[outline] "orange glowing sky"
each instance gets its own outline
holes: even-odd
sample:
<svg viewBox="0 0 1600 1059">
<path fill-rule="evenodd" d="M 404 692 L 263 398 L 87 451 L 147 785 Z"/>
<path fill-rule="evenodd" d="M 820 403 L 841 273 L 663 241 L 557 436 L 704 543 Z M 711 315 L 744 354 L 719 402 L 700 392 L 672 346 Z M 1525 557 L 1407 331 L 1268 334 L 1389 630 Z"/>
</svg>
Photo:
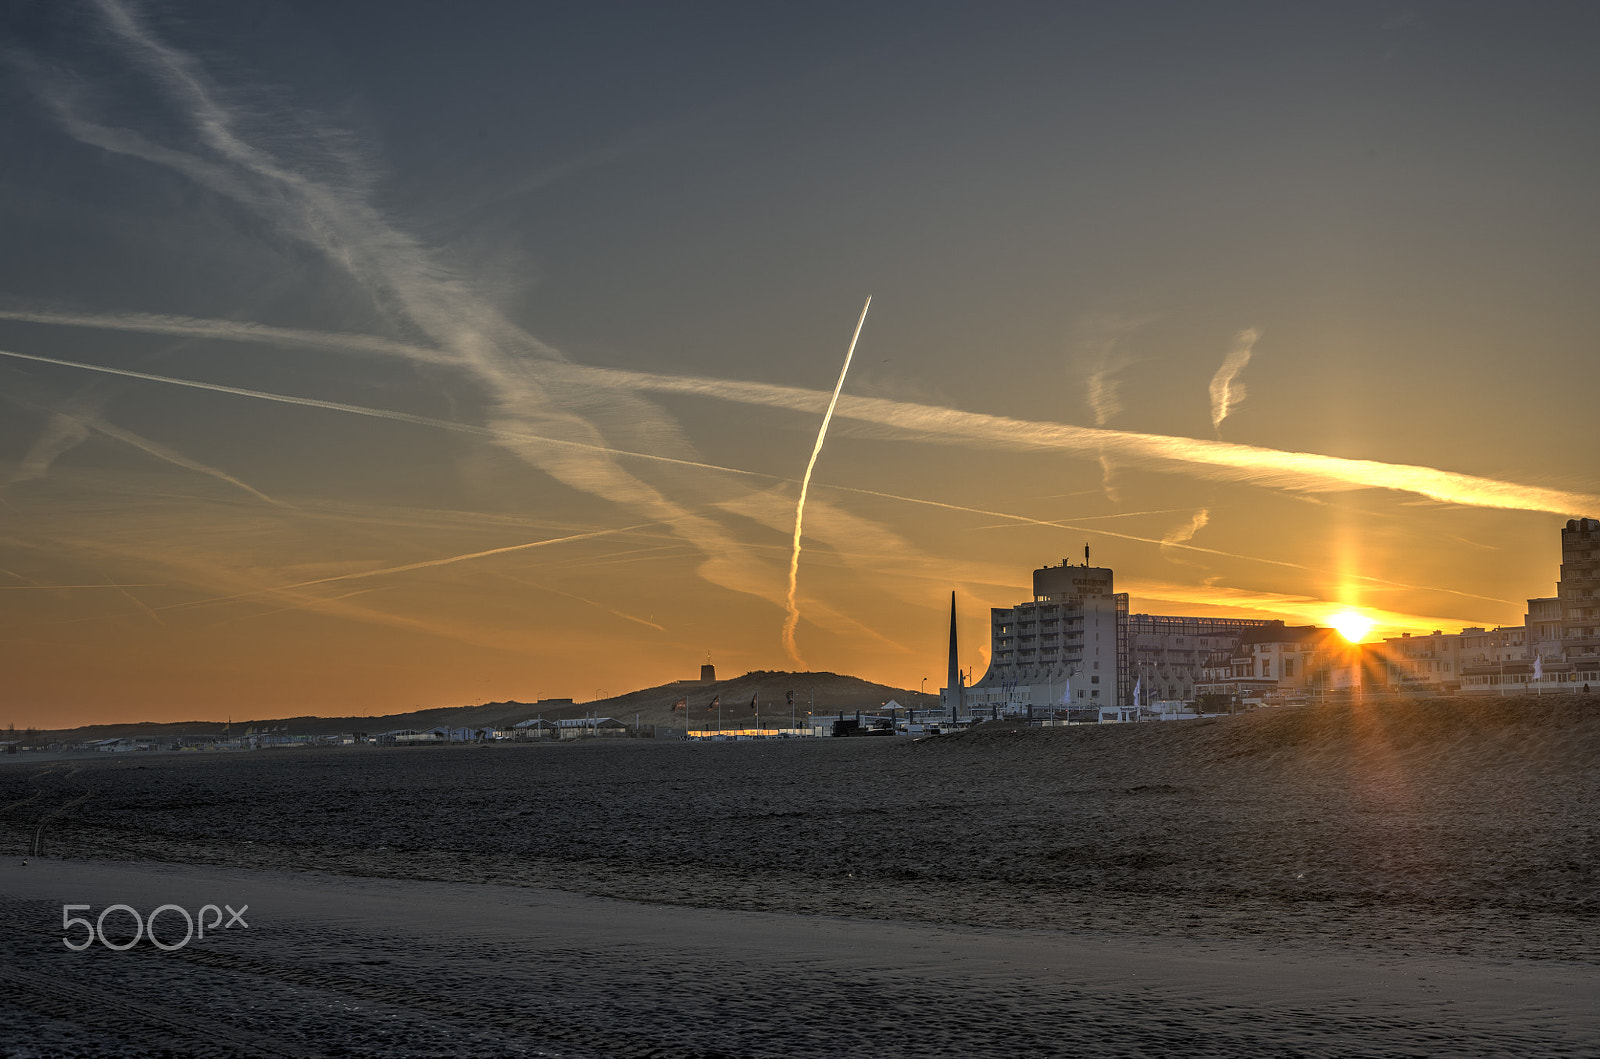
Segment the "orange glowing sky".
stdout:
<svg viewBox="0 0 1600 1059">
<path fill-rule="evenodd" d="M 964 666 L 984 669 L 986 609 L 1026 599 L 1034 567 L 1094 553 L 1141 612 L 1279 617 L 1302 625 L 1358 610 L 1380 635 L 1522 622 L 1524 599 L 1552 592 L 1564 519 L 1600 513 L 1600 473 L 1581 431 L 1600 385 L 1594 251 L 1600 178 L 1591 10 L 1380 9 L 1055 8 L 994 17 L 979 7 L 883 7 L 856 17 L 846 41 L 829 6 L 691 14 L 453 10 L 275 4 L 265 21 L 201 5 L 106 2 L 74 15 L 35 12 L 18 25 L 0 128 L 9 150 L 0 255 L 2 724 L 366 713 L 511 698 L 597 697 L 693 675 L 709 651 L 722 674 L 809 666 L 905 687 L 938 686 L 949 590 L 964 613 Z M 797 495 L 863 300 L 874 299 L 809 486 L 791 652 L 783 637 Z"/>
</svg>

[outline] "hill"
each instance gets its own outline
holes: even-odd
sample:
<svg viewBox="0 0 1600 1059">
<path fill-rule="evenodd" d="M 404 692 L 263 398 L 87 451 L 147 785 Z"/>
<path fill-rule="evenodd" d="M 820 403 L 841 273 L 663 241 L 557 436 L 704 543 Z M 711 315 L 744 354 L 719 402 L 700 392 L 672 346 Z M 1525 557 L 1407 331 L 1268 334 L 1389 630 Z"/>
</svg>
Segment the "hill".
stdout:
<svg viewBox="0 0 1600 1059">
<path fill-rule="evenodd" d="M 539 715 L 548 720 L 595 715 L 648 725 L 683 725 L 685 712 L 671 709 L 679 699 L 686 699 L 690 719 L 697 725 L 716 714 L 706 707 L 720 695 L 725 721 L 753 717 L 752 698 L 759 700 L 764 718 L 788 714 L 787 695 L 793 690 L 795 707 L 802 715 L 808 708 L 819 714 L 874 709 L 891 699 L 915 706 L 918 693 L 829 672 L 753 671 L 730 679 L 710 682 L 678 681 L 583 703 L 562 699 L 531 702 L 507 701 L 370 716 L 302 716 L 232 720 L 230 729 L 235 737 L 250 729 L 281 729 L 291 735 L 329 735 L 356 731 L 370 733 L 436 726 L 507 726 Z M 110 738 L 154 738 L 223 733 L 224 720 L 89 725 L 40 733 L 44 741 L 76 742 Z"/>
</svg>

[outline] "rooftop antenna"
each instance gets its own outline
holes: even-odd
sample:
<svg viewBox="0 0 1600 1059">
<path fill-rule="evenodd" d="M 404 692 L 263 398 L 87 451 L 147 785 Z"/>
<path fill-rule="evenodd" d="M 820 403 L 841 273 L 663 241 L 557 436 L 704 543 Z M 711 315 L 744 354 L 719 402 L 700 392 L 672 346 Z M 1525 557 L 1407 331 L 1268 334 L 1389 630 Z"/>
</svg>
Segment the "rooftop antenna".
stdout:
<svg viewBox="0 0 1600 1059">
<path fill-rule="evenodd" d="M 1089 564 L 1090 556 L 1090 545 L 1086 542 L 1084 550 L 1085 559 L 1083 564 L 1087 568 Z"/>
</svg>

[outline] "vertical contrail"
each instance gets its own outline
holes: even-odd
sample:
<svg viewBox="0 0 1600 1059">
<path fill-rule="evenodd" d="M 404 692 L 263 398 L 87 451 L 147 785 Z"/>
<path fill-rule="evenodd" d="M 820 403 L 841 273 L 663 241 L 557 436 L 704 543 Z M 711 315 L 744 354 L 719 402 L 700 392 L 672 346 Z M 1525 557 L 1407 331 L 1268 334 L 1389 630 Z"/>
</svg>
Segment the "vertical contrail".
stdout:
<svg viewBox="0 0 1600 1059">
<path fill-rule="evenodd" d="M 793 662 L 803 668 L 804 664 L 797 651 L 795 635 L 799 619 L 797 600 L 797 585 L 798 567 L 801 550 L 803 515 L 810 478 L 824 443 L 827 430 L 845 380 L 871 301 L 870 295 L 866 300 L 853 336 L 839 377 L 824 415 L 815 444 L 802 479 L 794 524 L 793 541 L 786 600 L 786 617 L 783 629 L 783 640 L 786 651 Z"/>
</svg>

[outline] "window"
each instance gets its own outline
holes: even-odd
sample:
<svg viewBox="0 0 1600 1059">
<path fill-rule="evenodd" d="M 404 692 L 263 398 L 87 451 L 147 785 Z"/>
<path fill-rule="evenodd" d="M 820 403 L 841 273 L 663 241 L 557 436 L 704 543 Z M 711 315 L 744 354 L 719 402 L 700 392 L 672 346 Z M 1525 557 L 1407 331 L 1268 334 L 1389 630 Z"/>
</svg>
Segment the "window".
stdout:
<svg viewBox="0 0 1600 1059">
<path fill-rule="evenodd" d="M 1091 684 L 1099 684 L 1099 677 L 1100 676 L 1096 675 L 1091 677 Z"/>
</svg>

